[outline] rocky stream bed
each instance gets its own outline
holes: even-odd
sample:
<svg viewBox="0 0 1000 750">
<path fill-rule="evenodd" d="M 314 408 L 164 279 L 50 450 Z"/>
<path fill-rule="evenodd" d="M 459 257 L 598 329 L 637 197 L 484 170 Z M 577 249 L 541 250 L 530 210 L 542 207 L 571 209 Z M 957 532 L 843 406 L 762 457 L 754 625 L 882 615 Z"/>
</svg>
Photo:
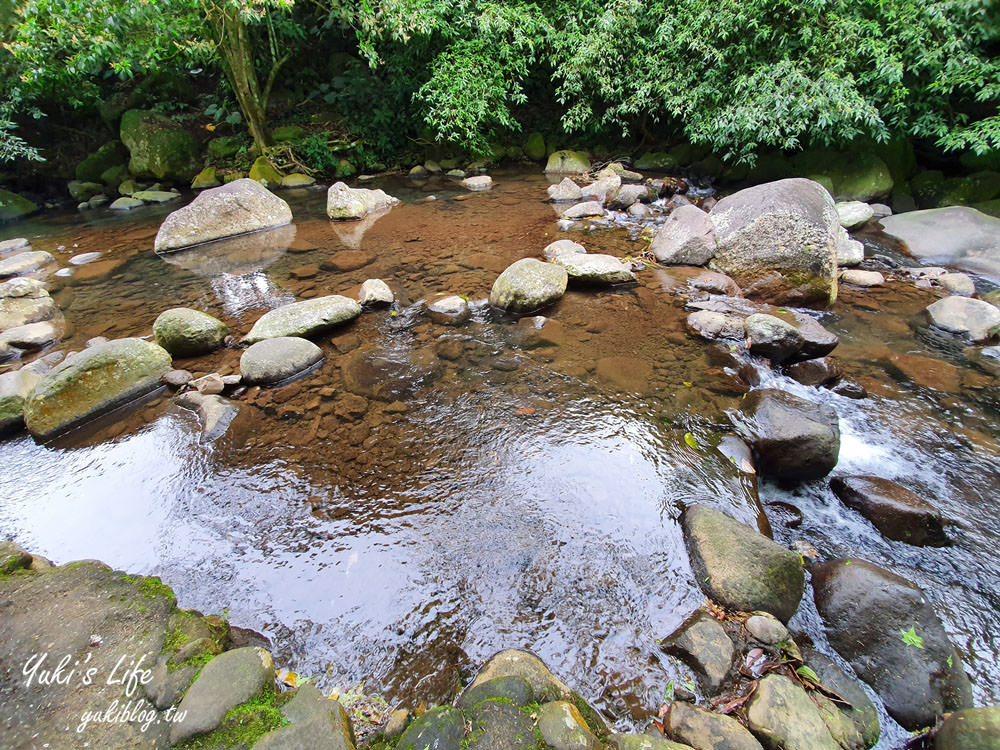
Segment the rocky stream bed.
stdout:
<svg viewBox="0 0 1000 750">
<path fill-rule="evenodd" d="M 998 449 L 1000 221 L 965 207 L 895 214 L 881 204 L 834 200 L 820 183 L 796 177 L 718 194 L 674 176 L 645 177 L 615 164 L 586 176 L 503 172 L 463 179 L 427 174 L 273 191 L 250 179 L 121 211 L 99 208 L 0 228 L 0 465 L 0 619 L 0 722 L 3 747 L 221 747 L 440 750 L 639 750 L 972 748 L 1000 746 L 1000 581 L 993 552 L 1000 542 Z M 579 171 L 566 154 L 549 163 L 557 172 Z"/>
</svg>

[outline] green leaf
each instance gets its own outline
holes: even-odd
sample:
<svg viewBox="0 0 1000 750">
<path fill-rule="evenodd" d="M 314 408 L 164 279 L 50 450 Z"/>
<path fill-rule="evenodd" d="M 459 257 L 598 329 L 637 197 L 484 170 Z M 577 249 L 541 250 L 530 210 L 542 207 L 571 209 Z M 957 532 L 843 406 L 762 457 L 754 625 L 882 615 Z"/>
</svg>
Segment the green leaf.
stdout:
<svg viewBox="0 0 1000 750">
<path fill-rule="evenodd" d="M 691 432 L 687 432 L 684 436 L 684 440 L 687 445 L 693 449 L 698 450 L 699 446 L 694 436 Z"/>
<path fill-rule="evenodd" d="M 799 676 L 816 684 L 820 684 L 820 679 L 813 669 L 804 664 L 795 669 L 795 671 Z"/>
<path fill-rule="evenodd" d="M 924 645 L 923 638 L 916 634 L 914 625 L 907 631 L 900 630 L 901 636 L 901 640 L 907 645 L 913 646 L 917 648 L 924 649 Z"/>
</svg>

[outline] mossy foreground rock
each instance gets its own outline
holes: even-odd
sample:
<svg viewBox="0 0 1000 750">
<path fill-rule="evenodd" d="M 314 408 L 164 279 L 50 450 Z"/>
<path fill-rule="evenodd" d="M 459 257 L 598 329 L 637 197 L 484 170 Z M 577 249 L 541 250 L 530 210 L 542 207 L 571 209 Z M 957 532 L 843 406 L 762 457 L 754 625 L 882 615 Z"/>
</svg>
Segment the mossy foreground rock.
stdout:
<svg viewBox="0 0 1000 750">
<path fill-rule="evenodd" d="M 570 696 L 572 692 L 568 686 L 551 672 L 544 662 L 531 652 L 519 649 L 509 649 L 497 653 L 486 662 L 465 691 L 461 700 L 487 683 L 493 683 L 500 678 L 517 678 L 525 680 L 531 689 L 536 700 L 556 700 Z"/>
<path fill-rule="evenodd" d="M 4 602 L 3 619 L 4 648 L 0 649 L 0 674 L 4 674 L 4 721 L 1 745 L 5 748 L 135 748 L 168 747 L 169 725 L 143 699 L 142 685 L 130 691 L 124 683 L 107 684 L 120 658 L 126 657 L 117 674 L 141 659 L 140 669 L 152 669 L 163 645 L 168 619 L 175 606 L 174 594 L 157 579 L 123 575 L 98 562 L 81 562 L 39 571 L 17 570 L 11 575 L 0 575 L 0 601 Z M 68 683 L 41 684 L 37 675 L 29 681 L 23 670 L 37 663 L 47 653 L 38 670 L 54 670 L 62 658 L 70 656 L 69 669 L 77 659 L 95 676 L 88 685 L 82 681 L 80 667 Z M 134 701 L 153 718 L 144 732 L 141 722 L 86 721 L 87 717 L 105 711 L 115 700 L 121 708 Z"/>
<path fill-rule="evenodd" d="M 971 688 L 958 652 L 950 642 L 936 613 L 920 589 L 905 579 L 868 562 L 854 559 L 837 559 L 811 568 L 816 606 L 825 623 L 830 643 L 851 665 L 857 674 L 880 695 L 890 715 L 906 729 L 913 730 L 932 725 L 942 713 L 972 706 Z"/>
<path fill-rule="evenodd" d="M 757 736 L 761 737 L 767 747 L 785 750 L 841 750 L 840 745 L 834 740 L 822 718 L 818 709 L 804 689 L 787 676 L 776 674 L 767 674 L 760 682 L 757 690 L 749 702 L 747 715 L 750 728 Z"/>
<path fill-rule="evenodd" d="M 294 696 L 281 710 L 282 717 L 291 723 L 267 734 L 252 746 L 256 750 L 345 750 L 354 750 L 355 744 L 349 717 L 341 704 L 324 696 L 312 684 L 305 684 L 297 690 Z"/>
<path fill-rule="evenodd" d="M 501 273 L 493 285 L 489 299 L 491 304 L 503 310 L 520 313 L 533 311 L 552 303 L 562 297 L 566 289 L 569 276 L 565 269 L 552 263 L 545 263 L 533 258 L 524 258 L 514 263 Z"/>
<path fill-rule="evenodd" d="M 829 304 L 836 300 L 837 292 L 837 250 L 842 230 L 833 199 L 819 183 L 807 179 L 792 178 L 746 188 L 720 200 L 709 213 L 714 228 L 717 247 L 712 264 L 714 268 L 732 277 L 748 297 L 764 299 L 779 304 Z"/>
<path fill-rule="evenodd" d="M 222 321 L 199 311 L 188 308 L 173 308 L 160 314 L 154 323 L 153 329 L 156 342 L 174 356 L 187 357 L 210 352 L 223 346 L 225 338 L 228 333 L 228 328 Z"/>
<path fill-rule="evenodd" d="M 24 405 L 25 424 L 33 435 L 40 438 L 48 438 L 158 388 L 160 377 L 171 368 L 171 358 L 167 351 L 156 344 L 135 338 L 126 338 L 98 344 L 68 358 L 45 375 L 32 391 Z"/>
<path fill-rule="evenodd" d="M 243 343 L 252 344 L 265 339 L 286 336 L 306 337 L 329 330 L 361 315 L 361 306 L 357 301 L 341 295 L 331 295 L 289 304 L 272 310 L 261 317 L 243 339 Z"/>
<path fill-rule="evenodd" d="M 130 152 L 129 171 L 137 177 L 190 181 L 200 170 L 197 143 L 191 133 L 181 127 L 168 118 L 152 111 L 144 110 L 129 110 L 122 115 L 120 138 Z"/>
<path fill-rule="evenodd" d="M 693 571 L 699 586 L 712 600 L 728 608 L 743 611 L 764 610 L 786 623 L 796 611 L 804 589 L 804 571 L 799 556 L 714 508 L 702 505 L 691 505 L 683 513 L 682 524 Z"/>
<path fill-rule="evenodd" d="M 219 187 L 204 190 L 188 205 L 170 214 L 161 225 L 154 242 L 154 249 L 158 252 L 166 252 L 219 239 L 287 225 L 293 220 L 291 210 L 287 203 L 254 180 L 243 178 Z"/>
</svg>

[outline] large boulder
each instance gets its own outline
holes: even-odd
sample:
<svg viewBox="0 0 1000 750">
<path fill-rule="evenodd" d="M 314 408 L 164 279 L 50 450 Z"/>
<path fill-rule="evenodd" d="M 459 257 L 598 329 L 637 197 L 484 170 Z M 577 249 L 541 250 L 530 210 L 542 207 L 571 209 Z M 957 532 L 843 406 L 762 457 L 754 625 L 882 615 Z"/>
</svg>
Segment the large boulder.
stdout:
<svg viewBox="0 0 1000 750">
<path fill-rule="evenodd" d="M 305 337 L 324 332 L 356 318 L 361 314 L 361 306 L 357 301 L 341 295 L 330 295 L 281 306 L 266 313 L 257 321 L 242 341 L 250 344 L 270 338 L 290 336 L 297 337 Z"/>
<path fill-rule="evenodd" d="M 836 412 L 828 406 L 815 404 L 783 391 L 772 389 L 753 390 L 743 400 L 739 411 L 734 417 L 737 429 L 752 446 L 756 459 L 756 465 L 761 476 L 792 482 L 815 479 L 825 476 L 836 466 L 840 447 L 839 421 Z"/>
<path fill-rule="evenodd" d="M 43 377 L 34 388 L 25 402 L 24 409 L 25 424 L 33 436 L 45 439 L 161 387 L 159 378 L 172 368 L 169 352 L 156 344 L 136 338 L 126 338 L 99 343 L 67 358 Z"/>
<path fill-rule="evenodd" d="M 608 285 L 634 282 L 636 278 L 629 265 L 618 258 L 610 255 L 597 254 L 563 253 L 556 256 L 552 262 L 566 269 L 570 280 L 580 284 L 599 285 Z"/>
<path fill-rule="evenodd" d="M 268 384 L 285 380 L 309 368 L 323 358 L 323 351 L 311 341 L 299 337 L 282 336 L 263 340 L 252 345 L 241 355 L 240 363 L 241 381 L 247 384 Z"/>
<path fill-rule="evenodd" d="M 569 150 L 561 150 L 552 153 L 549 157 L 545 170 L 546 173 L 561 174 L 584 174 L 590 171 L 591 165 L 589 159 L 585 154 Z"/>
<path fill-rule="evenodd" d="M 837 293 L 837 248 L 842 230 L 833 199 L 821 185 L 809 179 L 791 178 L 744 189 L 724 198 L 713 207 L 709 215 L 714 227 L 717 247 L 712 266 L 734 278 L 748 297 L 762 297 L 778 303 L 827 304 L 835 301 Z"/>
<path fill-rule="evenodd" d="M 330 219 L 339 220 L 356 220 L 363 219 L 366 215 L 387 209 L 400 203 L 400 199 L 390 196 L 380 189 L 373 190 L 361 188 L 351 188 L 342 182 L 337 182 L 329 188 L 327 196 L 327 214 Z"/>
<path fill-rule="evenodd" d="M 1000 746 L 1000 705 L 981 708 L 970 708 L 955 712 L 944 720 L 935 738 L 934 750 L 994 750 Z"/>
<path fill-rule="evenodd" d="M 950 642 L 930 602 L 918 587 L 899 576 L 865 561 L 854 559 L 837 559 L 813 567 L 811 571 L 816 606 L 825 623 L 829 642 L 851 665 L 856 673 L 880 695 L 890 715 L 906 729 L 913 730 L 932 725 L 942 713 L 972 706 L 971 688 L 958 652 Z"/>
<path fill-rule="evenodd" d="M 985 342 L 1000 335 L 1000 309 L 982 300 L 953 295 L 939 300 L 928 306 L 926 310 L 931 322 L 937 327 L 949 332 L 968 337 L 974 343 Z"/>
<path fill-rule="evenodd" d="M 708 214 L 694 205 L 682 205 L 672 211 L 653 239 L 650 249 L 659 262 L 669 264 L 692 265 L 704 265 L 715 256 L 716 244 L 713 223 Z"/>
<path fill-rule="evenodd" d="M 956 206 L 893 214 L 879 220 L 885 232 L 903 241 L 911 254 L 925 263 L 933 263 L 959 267 L 964 270 L 988 274 L 1000 278 L 1000 218 L 988 215 L 973 208 Z"/>
<path fill-rule="evenodd" d="M 890 480 L 873 476 L 844 476 L 833 478 L 830 483 L 831 489 L 845 505 L 857 511 L 870 521 L 887 538 L 920 546 L 943 546 L 948 544 L 940 514 L 936 508 L 908 489 Z"/>
<path fill-rule="evenodd" d="M 725 607 L 742 611 L 763 610 L 786 622 L 796 611 L 804 589 L 804 573 L 800 556 L 722 512 L 708 506 L 695 504 L 686 508 L 682 518 L 682 525 L 694 575 L 699 585 L 708 597 Z"/>
<path fill-rule="evenodd" d="M 103 175 L 107 170 L 124 164 L 129 158 L 128 152 L 121 142 L 117 140 L 113 140 L 104 144 L 96 151 L 88 155 L 84 160 L 77 164 L 75 172 L 77 180 L 98 183 L 103 182 Z"/>
<path fill-rule="evenodd" d="M 124 113 L 121 120 L 120 137 L 130 154 L 129 169 L 135 177 L 176 180 L 188 183 L 201 169 L 197 143 L 192 134 L 168 118 L 155 112 L 146 110 L 131 110 Z"/>
<path fill-rule="evenodd" d="M 292 222 L 292 213 L 287 203 L 256 181 L 244 178 L 222 186 L 203 190 L 191 203 L 167 216 L 160 228 L 154 242 L 154 249 L 158 252 L 170 251 L 219 239 L 282 226 Z"/>
<path fill-rule="evenodd" d="M 38 205 L 26 198 L 16 193 L 4 189 L 0 189 L 0 222 L 14 221 L 39 211 Z"/>
<path fill-rule="evenodd" d="M 773 673 L 767 675 L 760 681 L 757 689 L 748 703 L 747 717 L 749 727 L 765 746 L 774 750 L 842 750 L 839 744 L 834 740 L 817 707 L 803 688 L 787 676 Z"/>
<path fill-rule="evenodd" d="M 160 314 L 154 322 L 153 329 L 156 342 L 173 356 L 180 357 L 190 357 L 209 352 L 222 347 L 229 328 L 220 320 L 199 311 L 188 308 L 173 308 Z"/>
<path fill-rule="evenodd" d="M 178 708 L 177 715 L 184 718 L 172 724 L 170 730 L 170 742 L 175 745 L 212 731 L 218 727 L 229 710 L 268 690 L 274 690 L 274 665 L 271 655 L 264 649 L 257 647 L 243 647 L 220 654 L 206 664 L 186 693 Z"/>
<path fill-rule="evenodd" d="M 530 258 L 523 258 L 510 265 L 496 280 L 492 288 L 489 299 L 493 306 L 507 311 L 521 313 L 533 311 L 559 300 L 565 292 L 569 278 L 566 270 L 560 266 Z"/>
</svg>

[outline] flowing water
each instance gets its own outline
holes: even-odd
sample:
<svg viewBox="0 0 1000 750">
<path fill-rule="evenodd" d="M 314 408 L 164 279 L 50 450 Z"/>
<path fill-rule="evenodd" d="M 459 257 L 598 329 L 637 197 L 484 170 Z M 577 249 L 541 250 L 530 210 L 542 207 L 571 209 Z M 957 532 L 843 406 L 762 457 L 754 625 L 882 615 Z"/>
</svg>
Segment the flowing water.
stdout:
<svg viewBox="0 0 1000 750">
<path fill-rule="evenodd" d="M 848 290 L 821 322 L 842 337 L 836 354 L 848 378 L 867 387 L 869 398 L 857 401 L 797 384 L 757 363 L 764 383 L 833 405 L 840 414 L 843 443 L 839 471 L 895 478 L 928 498 L 956 523 L 950 548 L 917 548 L 885 540 L 866 520 L 841 506 L 822 480 L 789 490 L 752 482 L 712 447 L 747 388 L 736 374 L 742 363 L 727 349 L 686 335 L 684 304 L 696 269 L 644 270 L 636 286 L 610 291 L 572 290 L 551 310 L 541 343 L 533 323 L 500 316 L 483 303 L 498 272 L 563 236 L 581 240 L 592 251 L 632 257 L 642 253 L 641 227 L 624 221 L 563 233 L 537 175 L 501 173 L 493 191 L 474 195 L 444 181 L 420 186 L 397 180 L 376 184 L 405 201 L 387 215 L 348 225 L 326 220 L 324 190 L 288 192 L 296 223 L 283 230 L 161 259 L 150 250 L 160 220 L 177 205 L 148 207 L 130 215 L 66 214 L 3 228 L 2 237 L 22 235 L 60 259 L 97 250 L 105 256 L 56 281 L 52 293 L 68 320 L 63 350 L 80 349 L 90 337 L 147 336 L 162 309 L 187 305 L 219 317 L 241 336 L 264 311 L 296 299 L 355 291 L 365 278 L 383 278 L 397 294 L 397 303 L 318 340 L 327 357 L 320 367 L 286 386 L 242 391 L 235 399 L 242 409 L 223 439 L 204 444 L 196 417 L 161 394 L 44 446 L 23 434 L 0 442 L 0 532 L 59 563 L 91 557 L 133 572 L 158 575 L 176 591 L 180 605 L 214 613 L 227 607 L 232 622 L 267 634 L 279 663 L 329 686 L 357 683 L 399 702 L 444 695 L 499 648 L 528 647 L 623 727 L 656 711 L 668 682 L 688 675 L 657 646 L 703 600 L 690 571 L 677 518 L 686 502 L 710 502 L 766 530 L 786 544 L 812 545 L 821 557 L 854 554 L 915 580 L 934 601 L 974 680 L 977 703 L 1000 703 L 1000 574 L 994 553 L 1000 546 L 999 378 L 927 330 L 921 311 L 935 297 L 905 281 L 862 292 Z M 473 301 L 473 318 L 461 327 L 438 325 L 425 315 L 422 304 L 442 294 L 461 294 Z M 174 363 L 196 372 L 238 372 L 239 349 Z M 808 590 L 792 630 L 829 653 Z M 906 735 L 882 713 L 886 748 Z M 801 511 L 801 526 L 789 518 L 789 504 Z"/>
</svg>

